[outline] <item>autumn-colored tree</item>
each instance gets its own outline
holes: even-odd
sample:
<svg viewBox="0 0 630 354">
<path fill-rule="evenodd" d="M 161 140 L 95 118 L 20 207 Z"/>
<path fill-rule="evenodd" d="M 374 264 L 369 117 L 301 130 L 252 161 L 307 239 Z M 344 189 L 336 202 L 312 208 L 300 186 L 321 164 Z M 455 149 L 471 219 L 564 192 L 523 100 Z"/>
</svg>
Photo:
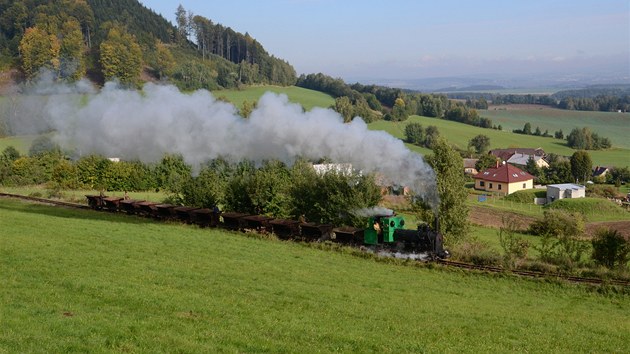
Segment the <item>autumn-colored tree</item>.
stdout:
<svg viewBox="0 0 630 354">
<path fill-rule="evenodd" d="M 80 23 L 75 19 L 71 18 L 63 24 L 61 34 L 62 38 L 61 40 L 60 61 L 61 77 L 65 78 L 69 78 L 73 80 L 77 80 L 84 76 L 86 69 L 84 57 L 84 43 Z"/>
<path fill-rule="evenodd" d="M 28 78 L 32 78 L 43 68 L 47 68 L 56 72 L 59 70 L 60 64 L 59 56 L 60 52 L 60 43 L 56 36 L 48 34 L 47 32 L 41 30 L 36 27 L 32 27 L 27 29 L 20 43 L 19 48 L 22 59 L 22 69 Z"/>
<path fill-rule="evenodd" d="M 175 60 L 169 48 L 165 44 L 158 40 L 156 42 L 155 56 L 154 61 L 152 65 L 154 69 L 157 73 L 159 78 L 162 78 L 171 74 L 175 66 Z"/>
<path fill-rule="evenodd" d="M 100 48 L 100 63 L 102 67 L 102 72 L 106 80 L 118 79 L 122 83 L 128 85 L 132 85 L 136 83 L 140 75 L 142 68 L 142 51 L 134 36 L 130 34 L 123 28 L 117 25 L 113 25 L 110 29 L 106 40 L 101 43 Z"/>
</svg>

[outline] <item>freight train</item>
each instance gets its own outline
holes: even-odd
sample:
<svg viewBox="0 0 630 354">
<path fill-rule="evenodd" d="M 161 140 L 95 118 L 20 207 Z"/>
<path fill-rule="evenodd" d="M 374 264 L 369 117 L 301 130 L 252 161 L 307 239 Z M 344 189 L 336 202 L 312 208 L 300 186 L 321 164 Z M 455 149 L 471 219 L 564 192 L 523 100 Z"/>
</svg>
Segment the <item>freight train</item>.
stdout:
<svg viewBox="0 0 630 354">
<path fill-rule="evenodd" d="M 438 231 L 438 224 L 433 228 L 426 224 L 420 224 L 416 230 L 405 229 L 405 221 L 403 217 L 398 215 L 378 215 L 370 217 L 368 226 L 364 228 L 346 227 L 336 227 L 330 224 L 323 224 L 294 220 L 273 218 L 273 217 L 232 212 L 221 212 L 216 208 L 211 209 L 182 206 L 116 197 L 110 197 L 102 195 L 86 195 L 89 205 L 92 209 L 124 213 L 149 217 L 160 220 L 174 220 L 186 223 L 196 224 L 202 227 L 219 227 L 232 230 L 264 232 L 273 233 L 282 239 L 297 239 L 307 241 L 319 241 L 328 240 L 339 243 L 369 247 L 375 249 L 387 249 L 417 253 L 424 253 L 430 258 L 447 258 L 450 254 L 443 248 L 443 236 Z"/>
</svg>

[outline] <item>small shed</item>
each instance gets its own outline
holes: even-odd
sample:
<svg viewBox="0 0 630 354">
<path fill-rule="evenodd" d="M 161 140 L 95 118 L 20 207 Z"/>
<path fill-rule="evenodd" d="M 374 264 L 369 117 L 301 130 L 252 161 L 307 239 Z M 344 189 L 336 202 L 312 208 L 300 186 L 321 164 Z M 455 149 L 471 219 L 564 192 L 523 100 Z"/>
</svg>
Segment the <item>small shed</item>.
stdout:
<svg viewBox="0 0 630 354">
<path fill-rule="evenodd" d="M 557 184 L 547 185 L 547 202 L 550 203 L 556 200 L 568 198 L 584 198 L 586 190 L 585 186 L 574 184 L 566 183 L 564 184 Z"/>
</svg>

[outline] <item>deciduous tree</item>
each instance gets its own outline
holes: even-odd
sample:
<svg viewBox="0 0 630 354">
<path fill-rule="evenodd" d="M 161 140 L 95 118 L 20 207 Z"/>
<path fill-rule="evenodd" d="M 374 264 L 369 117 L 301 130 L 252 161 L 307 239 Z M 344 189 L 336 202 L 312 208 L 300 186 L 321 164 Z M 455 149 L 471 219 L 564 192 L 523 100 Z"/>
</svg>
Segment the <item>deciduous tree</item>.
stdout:
<svg viewBox="0 0 630 354">
<path fill-rule="evenodd" d="M 579 150 L 574 153 L 570 158 L 571 168 L 571 173 L 575 180 L 582 183 L 586 183 L 586 182 L 592 173 L 592 161 L 590 155 L 584 150 Z"/>
<path fill-rule="evenodd" d="M 103 74 L 106 80 L 118 79 L 122 83 L 128 85 L 134 85 L 137 81 L 140 75 L 142 68 L 142 52 L 140 47 L 136 42 L 135 37 L 126 32 L 126 30 L 120 26 L 114 25 L 109 31 L 107 39 L 100 44 L 100 61 L 102 68 Z"/>
<path fill-rule="evenodd" d="M 51 35 L 37 27 L 33 27 L 27 29 L 20 43 L 19 48 L 22 60 L 22 69 L 28 78 L 32 78 L 38 73 L 41 68 L 47 68 L 55 72 L 59 72 L 60 62 L 59 58 L 60 50 L 60 45 L 59 41 L 55 35 Z"/>
</svg>

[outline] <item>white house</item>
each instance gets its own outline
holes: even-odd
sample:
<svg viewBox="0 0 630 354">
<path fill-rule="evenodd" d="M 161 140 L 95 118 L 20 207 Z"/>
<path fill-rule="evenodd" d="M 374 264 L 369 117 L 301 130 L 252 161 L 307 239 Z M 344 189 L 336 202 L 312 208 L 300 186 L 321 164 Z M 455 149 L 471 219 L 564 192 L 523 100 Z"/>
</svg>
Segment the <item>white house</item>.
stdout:
<svg viewBox="0 0 630 354">
<path fill-rule="evenodd" d="M 549 164 L 546 162 L 542 156 L 517 153 L 514 153 L 507 161 L 508 163 L 522 166 L 526 166 L 530 158 L 532 158 L 537 166 L 537 167 L 542 168 L 548 168 Z"/>
<path fill-rule="evenodd" d="M 557 184 L 547 185 L 547 202 L 550 203 L 556 200 L 568 198 L 585 198 L 586 187 L 582 185 L 573 184 L 569 183 L 564 184 Z"/>
</svg>

